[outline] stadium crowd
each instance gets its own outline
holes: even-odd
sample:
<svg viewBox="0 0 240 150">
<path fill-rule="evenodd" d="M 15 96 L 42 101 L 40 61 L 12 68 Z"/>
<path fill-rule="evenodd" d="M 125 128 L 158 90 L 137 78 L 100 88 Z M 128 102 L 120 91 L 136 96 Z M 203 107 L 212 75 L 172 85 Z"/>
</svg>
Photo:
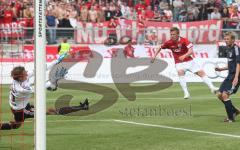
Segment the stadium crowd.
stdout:
<svg viewBox="0 0 240 150">
<path fill-rule="evenodd" d="M 47 8 L 47 21 L 49 26 L 66 27 L 75 27 L 77 21 L 90 22 L 99 22 L 108 21 L 112 18 L 124 18 L 134 20 L 138 19 L 159 21 L 164 22 L 184 22 L 204 20 L 215 19 L 220 19 L 224 20 L 224 28 L 234 29 L 239 28 L 240 14 L 240 0 L 233 1 L 225 0 L 177 0 L 170 1 L 170 0 L 122 0 L 46 0 Z M 0 0 L 0 23 L 8 23 L 16 21 L 20 19 L 26 19 L 28 22 L 28 28 L 33 26 L 34 9 L 33 0 Z"/>
</svg>

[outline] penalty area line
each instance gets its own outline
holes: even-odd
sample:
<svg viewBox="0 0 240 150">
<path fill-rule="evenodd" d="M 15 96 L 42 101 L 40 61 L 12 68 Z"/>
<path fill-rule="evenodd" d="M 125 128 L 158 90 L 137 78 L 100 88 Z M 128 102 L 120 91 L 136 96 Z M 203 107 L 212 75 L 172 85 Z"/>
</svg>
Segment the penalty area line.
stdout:
<svg viewBox="0 0 240 150">
<path fill-rule="evenodd" d="M 130 121 L 118 120 L 114 120 L 115 122 L 127 124 L 137 125 L 141 126 L 152 127 L 159 128 L 168 129 L 181 131 L 190 132 L 199 133 L 212 135 L 221 136 L 236 138 L 240 138 L 240 135 L 236 135 L 221 133 L 207 131 L 197 130 L 182 128 L 168 126 L 162 125 L 152 124 L 142 123 Z"/>
</svg>

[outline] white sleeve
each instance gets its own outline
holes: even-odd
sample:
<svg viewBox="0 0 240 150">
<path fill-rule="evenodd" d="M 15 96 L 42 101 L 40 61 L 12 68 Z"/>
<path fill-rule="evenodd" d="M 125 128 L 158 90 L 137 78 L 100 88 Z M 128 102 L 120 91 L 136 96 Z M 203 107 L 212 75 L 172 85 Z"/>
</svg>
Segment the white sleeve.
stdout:
<svg viewBox="0 0 240 150">
<path fill-rule="evenodd" d="M 29 78 L 33 77 L 34 75 L 34 70 L 30 70 L 32 71 L 27 71 L 28 77 Z"/>
<path fill-rule="evenodd" d="M 27 89 L 23 88 L 20 84 L 15 84 L 15 87 L 14 87 L 16 91 L 17 92 L 25 94 L 29 94 L 34 93 L 33 88 L 29 87 L 29 89 Z"/>
</svg>

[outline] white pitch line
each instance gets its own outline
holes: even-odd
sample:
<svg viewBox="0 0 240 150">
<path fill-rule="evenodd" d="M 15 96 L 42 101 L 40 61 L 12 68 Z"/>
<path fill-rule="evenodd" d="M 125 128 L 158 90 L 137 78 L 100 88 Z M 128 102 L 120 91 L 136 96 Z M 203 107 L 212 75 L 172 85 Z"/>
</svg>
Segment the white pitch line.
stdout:
<svg viewBox="0 0 240 150">
<path fill-rule="evenodd" d="M 129 121 L 119 120 L 113 120 L 116 122 L 128 124 L 140 125 L 141 126 L 153 127 L 162 128 L 176 130 L 190 132 L 200 133 L 213 135 L 222 136 L 236 138 L 240 138 L 240 135 L 236 135 L 221 133 L 213 132 L 205 131 L 197 130 L 182 128 L 173 127 L 169 126 L 161 125 L 151 124 L 141 123 Z"/>
<path fill-rule="evenodd" d="M 105 119 L 107 120 L 102 119 L 104 120 L 58 120 L 46 121 L 50 123 L 59 122 L 111 122 L 114 120 L 109 120 Z"/>
<path fill-rule="evenodd" d="M 112 122 L 114 121 L 109 119 L 95 120 L 83 120 L 79 119 L 81 120 L 54 120 L 48 121 L 47 119 L 47 123 L 51 123 L 64 122 Z M 24 121 L 27 122 L 34 122 L 32 121 Z"/>
<path fill-rule="evenodd" d="M 47 121 L 47 123 L 64 122 L 115 122 L 128 124 L 132 124 L 142 126 L 152 127 L 168 129 L 182 131 L 198 133 L 214 135 L 221 136 L 236 138 L 240 138 L 240 135 L 227 134 L 223 133 L 214 132 L 206 131 L 197 130 L 182 128 L 173 127 L 169 126 L 153 124 L 142 123 L 130 121 L 119 120 L 109 119 L 103 119 L 101 120 L 57 120 Z M 34 122 L 32 121 L 24 121 L 27 122 Z"/>
<path fill-rule="evenodd" d="M 136 98 L 136 100 L 139 99 L 143 99 L 150 100 L 148 99 L 156 100 L 154 99 L 159 100 L 169 100 L 173 99 L 173 100 L 177 99 L 181 99 L 187 101 L 191 100 L 192 99 L 211 99 L 216 98 L 217 100 L 217 97 L 212 97 L 214 96 L 210 97 L 211 96 L 207 97 L 190 97 L 189 100 L 186 100 L 182 97 L 164 97 L 166 98 L 162 97 L 158 97 L 160 98 L 154 97 L 150 97 L 146 98 L 140 97 L 142 98 Z M 54 99 L 47 99 L 47 101 L 56 101 L 57 99 L 58 98 Z M 122 97 L 117 98 L 120 99 L 124 99 L 124 100 L 128 98 Z M 234 98 L 238 98 L 236 97 L 231 97 Z"/>
</svg>

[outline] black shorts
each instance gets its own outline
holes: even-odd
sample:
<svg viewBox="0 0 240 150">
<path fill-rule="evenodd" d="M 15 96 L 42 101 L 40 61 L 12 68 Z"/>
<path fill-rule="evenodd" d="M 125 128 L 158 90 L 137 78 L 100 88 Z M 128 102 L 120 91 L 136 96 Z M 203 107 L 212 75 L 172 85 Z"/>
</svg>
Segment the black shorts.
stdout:
<svg viewBox="0 0 240 150">
<path fill-rule="evenodd" d="M 13 110 L 12 108 L 12 112 L 14 116 L 14 120 L 17 122 L 25 122 L 23 121 L 27 118 L 34 118 L 34 113 L 35 112 L 24 109 L 18 110 Z"/>
<path fill-rule="evenodd" d="M 238 84 L 234 87 L 232 87 L 232 82 L 234 78 L 234 75 L 229 75 L 222 83 L 219 89 L 219 92 L 223 93 L 224 92 L 228 92 L 226 93 L 232 94 L 236 93 L 239 87 L 240 83 L 239 81 Z"/>
</svg>

